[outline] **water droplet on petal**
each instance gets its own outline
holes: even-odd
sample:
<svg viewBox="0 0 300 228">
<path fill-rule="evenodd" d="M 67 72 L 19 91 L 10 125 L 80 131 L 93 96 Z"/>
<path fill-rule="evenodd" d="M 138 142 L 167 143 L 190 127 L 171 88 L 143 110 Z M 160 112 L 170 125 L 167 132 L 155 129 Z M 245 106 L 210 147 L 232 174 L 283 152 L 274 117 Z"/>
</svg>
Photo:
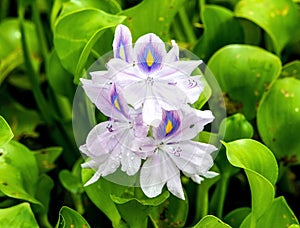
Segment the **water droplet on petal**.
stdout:
<svg viewBox="0 0 300 228">
<path fill-rule="evenodd" d="M 132 157 L 129 159 L 134 160 L 134 156 L 130 156 Z"/>
</svg>

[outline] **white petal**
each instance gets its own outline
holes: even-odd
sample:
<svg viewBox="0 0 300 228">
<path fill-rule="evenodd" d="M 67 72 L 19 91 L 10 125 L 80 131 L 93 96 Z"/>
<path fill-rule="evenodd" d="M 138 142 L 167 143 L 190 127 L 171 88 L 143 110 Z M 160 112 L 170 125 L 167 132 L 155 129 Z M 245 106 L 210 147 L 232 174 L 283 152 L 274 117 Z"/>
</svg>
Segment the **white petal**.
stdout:
<svg viewBox="0 0 300 228">
<path fill-rule="evenodd" d="M 160 106 L 166 110 L 175 110 L 179 109 L 182 105 L 187 103 L 187 99 L 184 93 L 180 89 L 173 85 L 168 84 L 165 82 L 160 81 L 155 83 L 152 87 L 153 94 L 157 100 Z"/>
<path fill-rule="evenodd" d="M 141 169 L 140 177 L 140 181 L 141 187 L 146 196 L 150 198 L 152 198 L 158 196 L 162 191 L 162 189 L 165 184 L 167 180 L 167 179 L 164 172 L 164 167 L 168 168 L 168 161 L 166 161 L 159 151 L 158 153 L 154 154 L 145 161 Z"/>
<path fill-rule="evenodd" d="M 177 82 L 176 86 L 184 93 L 187 98 L 188 103 L 192 104 L 197 101 L 200 95 L 203 90 L 204 86 L 201 81 L 200 78 L 200 76 L 192 76 L 194 77 L 189 77 L 181 79 L 176 81 Z"/>
<path fill-rule="evenodd" d="M 173 39 L 172 41 L 171 39 L 172 47 L 165 57 L 164 60 L 164 62 L 168 63 L 176 61 L 180 60 L 179 59 L 179 48 L 175 41 Z"/>
<path fill-rule="evenodd" d="M 155 127 L 157 127 L 161 121 L 162 117 L 162 110 L 157 101 L 155 98 L 147 98 L 144 103 L 143 106 L 143 120 L 146 124 L 151 125 Z"/>
<path fill-rule="evenodd" d="M 132 39 L 130 31 L 127 26 L 122 25 L 118 25 L 116 28 L 114 36 L 113 47 L 114 53 L 114 57 L 117 58 L 121 59 L 127 62 L 132 62 Z"/>
<path fill-rule="evenodd" d="M 94 127 L 89 133 L 87 137 L 86 144 L 87 148 L 90 153 L 89 156 L 93 157 L 97 157 L 101 155 L 102 154 L 111 152 L 118 143 L 118 134 L 120 134 L 120 131 L 118 131 L 118 124 L 111 121 L 107 121 L 99 124 Z M 108 126 L 111 127 L 112 131 L 108 129 Z"/>
<path fill-rule="evenodd" d="M 170 177 L 167 182 L 167 187 L 170 192 L 174 195 L 183 200 L 185 200 L 184 194 L 181 183 L 180 174 L 180 173 L 177 167 L 172 163 L 171 162 L 168 168 L 168 176 Z"/>
<path fill-rule="evenodd" d="M 137 82 L 144 79 L 145 81 L 146 77 L 143 73 L 142 75 L 139 70 L 131 64 L 129 64 L 119 59 L 114 58 L 116 59 L 112 59 L 107 63 L 107 67 L 109 71 L 109 73 L 116 84 L 120 86 L 121 88 L 125 88 L 133 83 Z"/>
<path fill-rule="evenodd" d="M 190 141 L 186 141 L 176 144 L 167 145 L 163 148 L 169 152 L 170 157 L 179 169 L 186 173 L 190 175 L 201 175 L 206 174 L 209 169 L 213 166 L 213 160 L 210 154 L 217 149 L 213 145 L 207 144 Z"/>
<path fill-rule="evenodd" d="M 112 80 L 111 76 L 108 73 L 108 71 L 93 71 L 95 72 L 90 72 L 91 78 L 92 76 L 92 81 L 94 84 L 105 85 L 110 84 Z"/>
<path fill-rule="evenodd" d="M 144 102 L 147 95 L 148 88 L 144 81 L 140 81 L 133 83 L 125 88 L 124 87 L 123 94 L 126 99 L 128 103 L 134 107 L 134 109 L 138 109 L 142 107 L 142 105 Z"/>
<path fill-rule="evenodd" d="M 101 176 L 101 171 L 96 171 L 94 175 L 93 174 L 92 178 L 91 178 L 84 184 L 84 188 L 85 187 L 94 183 L 99 180 L 99 179 Z"/>
<path fill-rule="evenodd" d="M 218 173 L 211 171 L 209 171 L 201 175 L 207 178 L 213 178 L 219 175 Z"/>
</svg>

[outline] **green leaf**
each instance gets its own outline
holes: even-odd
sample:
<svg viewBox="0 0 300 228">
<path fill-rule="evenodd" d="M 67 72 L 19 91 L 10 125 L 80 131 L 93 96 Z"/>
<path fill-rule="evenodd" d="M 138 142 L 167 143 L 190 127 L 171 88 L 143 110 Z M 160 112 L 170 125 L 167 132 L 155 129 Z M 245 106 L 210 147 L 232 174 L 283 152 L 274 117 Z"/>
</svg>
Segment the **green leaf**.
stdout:
<svg viewBox="0 0 300 228">
<path fill-rule="evenodd" d="M 85 187 L 85 190 L 88 196 L 93 203 L 111 220 L 113 226 L 115 227 L 120 225 L 123 223 L 119 212 L 116 205 L 113 201 L 110 196 L 111 194 L 120 195 L 124 192 L 124 187 L 111 182 L 110 182 L 104 178 L 100 178 L 98 181 L 90 185 Z M 82 169 L 82 182 L 85 183 L 91 178 L 94 173 L 94 171 L 90 169 Z"/>
<path fill-rule="evenodd" d="M 0 209 L 0 227 L 5 228 L 17 227 L 28 228 L 37 228 L 39 227 L 36 221 L 33 213 L 30 207 L 30 203 L 21 203 L 21 204 L 7 208 L 3 209 Z"/>
<path fill-rule="evenodd" d="M 230 226 L 235 227 L 240 227 L 241 224 L 246 217 L 251 213 L 251 209 L 247 207 L 241 207 L 243 208 L 238 208 L 232 211 L 224 217 L 224 221 L 228 223 Z"/>
<path fill-rule="evenodd" d="M 0 23 L 0 85 L 5 78 L 5 77 L 24 62 L 21 41 L 21 34 L 19 26 L 19 20 L 14 18 L 7 18 Z M 34 24 L 28 21 L 24 21 L 24 26 L 25 34 L 30 53 L 36 62 L 40 61 L 37 36 Z"/>
<path fill-rule="evenodd" d="M 254 140 L 248 139 L 241 139 L 228 143 L 224 143 L 227 151 L 227 155 L 229 162 L 233 165 L 244 169 L 248 179 L 250 185 L 252 200 L 252 215 L 251 224 L 255 224 L 260 216 L 268 209 L 272 202 L 275 194 L 275 190 L 274 185 L 276 182 L 278 174 L 278 169 L 277 162 L 273 154 L 267 147 L 260 143 Z"/>
<path fill-rule="evenodd" d="M 257 47 L 246 45 L 229 45 L 220 49 L 213 55 L 208 63 L 208 66 L 215 76 L 223 92 L 226 92 L 232 101 L 238 102 L 242 102 L 242 110 L 247 119 L 253 119 L 256 114 L 256 107 L 262 96 L 266 88 L 279 76 L 281 69 L 281 62 L 279 58 L 271 53 Z"/>
<path fill-rule="evenodd" d="M 66 97 L 72 97 L 73 99 L 74 94 L 73 81 L 73 77 L 69 72 L 64 69 L 59 59 L 55 50 L 56 49 L 54 49 L 47 60 L 47 73 L 46 71 L 48 81 L 54 92 L 58 95 L 62 95 Z"/>
<path fill-rule="evenodd" d="M 37 137 L 37 132 L 36 134 L 35 129 L 37 125 L 42 123 L 42 121 L 39 115 L 36 110 L 31 109 L 27 108 L 24 107 L 11 98 L 8 94 L 3 95 L 6 91 L 2 92 L 0 90 L 0 104 L 1 102 L 0 111 L 1 115 L 4 117 L 11 127 L 11 129 L 14 135 L 15 139 L 19 139 L 21 137 L 25 135 L 26 136 Z"/>
<path fill-rule="evenodd" d="M 299 27 L 299 15 L 298 11 L 297 6 L 293 1 L 289 0 L 279 0 L 275 1 L 271 0 L 242 0 L 236 5 L 235 10 L 235 15 L 238 17 L 245 18 L 257 24 L 266 31 L 271 38 L 273 42 L 274 48 L 277 54 L 280 54 L 283 49 L 293 38 L 295 32 Z"/>
<path fill-rule="evenodd" d="M 237 113 L 233 115 L 224 119 L 221 123 L 220 128 L 225 130 L 225 135 L 223 140 L 226 141 L 226 142 L 244 138 L 252 138 L 254 131 L 252 125 L 246 119 L 244 115 L 240 113 Z"/>
<path fill-rule="evenodd" d="M 230 226 L 223 222 L 218 218 L 214 216 L 210 215 L 208 215 L 203 218 L 194 226 L 191 228 L 204 228 L 202 227 L 209 228 L 230 228 Z"/>
<path fill-rule="evenodd" d="M 257 119 L 257 124 L 260 135 L 263 141 L 274 153 L 278 159 L 282 159 L 284 162 L 289 163 L 299 164 L 300 160 L 299 152 L 300 148 L 298 133 L 300 126 L 300 114 L 299 116 L 300 108 L 300 80 L 290 77 L 278 79 L 271 88 L 264 96 L 258 108 Z"/>
<path fill-rule="evenodd" d="M 300 61 L 298 60 L 297 60 L 290 62 L 283 66 L 282 71 L 280 77 L 293 77 L 297 79 L 300 79 Z"/>
<path fill-rule="evenodd" d="M 63 148 L 59 147 L 50 147 L 42 149 L 38 150 L 32 152 L 35 156 L 39 169 L 40 173 L 44 173 L 49 171 L 55 168 L 55 164 L 54 163 L 57 158 L 61 155 Z"/>
<path fill-rule="evenodd" d="M 81 182 L 79 178 L 69 171 L 67 170 L 62 170 L 61 172 L 60 170 L 59 177 L 60 181 L 64 187 L 65 188 L 69 191 L 74 194 L 79 194 L 83 192 L 84 190 Z"/>
<path fill-rule="evenodd" d="M 6 121 L 1 115 L 0 117 L 0 146 L 1 146 L 7 143 L 14 137 L 13 132 L 12 132 L 10 127 Z M 1 148 L 0 151 L 1 153 Z"/>
<path fill-rule="evenodd" d="M 33 205 L 34 212 L 36 212 L 39 223 L 42 227 L 51 227 L 51 225 L 48 220 L 48 215 L 49 205 L 51 197 L 51 192 L 54 186 L 54 182 L 53 181 L 48 175 L 44 174 L 43 174 L 39 176 L 39 177 L 36 189 L 36 193 L 35 197 L 43 204 L 42 208 L 40 205 Z"/>
<path fill-rule="evenodd" d="M 258 219 L 257 223 L 257 227 L 272 228 L 274 227 L 274 224 L 276 224 L 276 227 L 288 227 L 292 224 L 299 224 L 296 217 L 285 201 L 284 197 L 279 197 L 275 199 L 274 199 L 272 203 L 266 212 Z M 251 217 L 251 213 L 240 226 L 244 228 L 249 227 Z"/>
<path fill-rule="evenodd" d="M 157 206 L 163 203 L 170 195 L 171 194 L 167 191 L 164 191 L 163 193 L 158 196 L 153 198 L 149 198 L 142 192 L 141 188 L 135 187 L 131 187 L 133 188 L 128 188 L 124 194 L 120 195 L 115 195 L 113 194 L 110 196 L 113 201 L 118 204 L 123 204 L 133 200 L 136 201 L 142 205 L 149 206 Z"/>
<path fill-rule="evenodd" d="M 59 219 L 57 225 L 56 223 L 56 228 L 64 228 L 75 227 L 90 228 L 90 226 L 87 222 L 79 213 L 72 209 L 66 206 L 63 206 L 60 210 L 59 215 Z"/>
<path fill-rule="evenodd" d="M 185 0 L 170 1 L 168 0 L 162 0 L 158 2 L 150 0 L 145 0 L 136 6 L 128 9 L 120 13 L 124 15 L 128 18 L 123 23 L 128 26 L 131 31 L 134 42 L 140 36 L 146 33 L 154 33 L 162 39 L 166 41 L 170 38 L 168 36 L 169 34 L 169 28 L 174 16 L 182 6 Z"/>
<path fill-rule="evenodd" d="M 201 17 L 203 22 L 204 28 L 204 32 L 202 36 L 199 40 L 194 48 L 194 52 L 202 59 L 206 62 L 210 58 L 212 54 L 220 48 L 226 45 L 234 43 L 242 43 L 244 39 L 243 30 L 238 20 L 234 17 L 233 12 L 223 7 L 219 6 L 209 5 L 205 5 L 201 12 Z"/>
<path fill-rule="evenodd" d="M 133 200 L 123 204 L 117 205 L 119 211 L 122 217 L 122 219 L 124 219 L 129 227 L 147 227 L 148 221 L 148 216 L 152 209 L 152 207 L 143 205 L 138 202 L 134 200 Z"/>
<path fill-rule="evenodd" d="M 188 214 L 188 203 L 187 196 L 185 196 L 186 200 L 182 200 L 172 195 L 170 195 L 170 197 L 157 207 L 153 208 L 153 209 L 150 216 L 152 221 L 155 225 L 157 227 L 183 227 L 185 224 Z"/>
<path fill-rule="evenodd" d="M 227 151 L 227 156 L 230 163 L 234 166 L 242 168 L 246 170 L 250 170 L 259 174 L 266 178 L 270 183 L 274 185 L 276 183 L 278 175 L 278 169 L 277 162 L 273 154 L 266 146 L 259 142 L 251 139 L 241 139 L 228 143 L 224 143 Z"/>
<path fill-rule="evenodd" d="M 0 173 L 6 173 L 0 176 L 0 190 L 6 195 L 10 197 L 25 200 L 37 204 L 41 203 L 35 198 L 36 188 L 38 180 L 38 167 L 35 159 L 33 154 L 23 145 L 15 141 L 11 141 L 2 147 L 3 151 L 0 157 Z"/>
<path fill-rule="evenodd" d="M 107 29 L 115 26 L 123 21 L 126 17 L 112 15 L 104 12 L 104 11 L 94 8 L 80 8 L 74 9 L 72 4 L 64 4 L 64 10 L 69 7 L 72 9 L 58 18 L 54 32 L 54 42 L 55 48 L 63 66 L 71 73 L 75 75 L 74 82 L 79 83 L 79 78 L 83 76 L 85 66 L 92 48 L 102 34 Z M 103 44 L 107 46 L 112 44 Z"/>
</svg>

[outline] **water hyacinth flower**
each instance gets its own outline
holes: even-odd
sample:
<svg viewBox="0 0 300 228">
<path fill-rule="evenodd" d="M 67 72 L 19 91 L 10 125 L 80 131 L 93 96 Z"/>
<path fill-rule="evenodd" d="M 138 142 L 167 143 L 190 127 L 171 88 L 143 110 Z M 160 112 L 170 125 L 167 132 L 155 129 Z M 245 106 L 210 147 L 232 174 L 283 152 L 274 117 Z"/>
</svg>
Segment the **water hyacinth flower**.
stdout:
<svg viewBox="0 0 300 228">
<path fill-rule="evenodd" d="M 129 175 L 133 175 L 139 170 L 141 163 L 141 158 L 146 157 L 140 152 L 136 152 L 131 148 L 135 141 L 143 137 L 147 137 L 148 127 L 143 125 L 141 115 L 138 111 L 132 110 L 125 102 L 120 91 L 117 89 L 115 84 L 113 84 L 109 87 L 103 87 L 92 84 L 91 81 L 82 79 L 83 87 L 91 101 L 97 106 L 99 110 L 111 118 L 109 121 L 103 122 L 95 126 L 88 135 L 85 145 L 80 146 L 80 150 L 91 159 L 82 165 L 82 167 L 90 167 L 97 170 L 93 177 L 85 184 L 88 185 L 98 180 L 102 176 L 106 176 L 116 171 L 121 164 L 121 170 L 125 172 Z"/>
<path fill-rule="evenodd" d="M 181 184 L 180 177 L 180 170 L 187 176 L 192 178 L 196 183 L 200 183 L 204 179 L 200 176 L 209 177 L 213 177 L 217 175 L 216 173 L 208 171 L 213 164 L 213 160 L 210 154 L 217 149 L 212 145 L 193 141 L 190 140 L 203 130 L 204 125 L 212 121 L 214 118 L 210 111 L 203 111 L 186 109 L 185 111 L 179 110 L 168 111 L 164 110 L 162 120 L 158 127 L 153 129 L 153 139 L 140 146 L 141 150 L 150 154 L 151 154 L 144 163 L 141 169 L 140 180 L 141 188 L 148 197 L 154 197 L 160 194 L 166 182 L 169 191 L 179 198 L 184 199 L 184 195 Z"/>
<path fill-rule="evenodd" d="M 142 113 L 144 122 L 150 125 L 157 124 L 161 119 L 162 113 L 161 109 L 172 110 L 180 108 L 184 104 L 188 103 L 192 104 L 198 99 L 203 87 L 199 76 L 190 77 L 192 71 L 202 62 L 201 60 L 179 61 L 179 48 L 173 40 L 173 47 L 167 54 L 165 45 L 159 37 L 152 33 L 141 36 L 136 42 L 133 48 L 129 42 L 132 40 L 129 29 L 125 25 L 120 25 L 116 28 L 115 37 L 113 42 L 114 54 L 115 58 L 111 59 L 107 64 L 108 72 L 114 82 L 123 89 L 127 102 L 136 109 L 141 108 L 143 109 Z"/>
<path fill-rule="evenodd" d="M 217 149 L 214 145 L 191 141 L 197 134 L 202 131 L 205 125 L 212 122 L 214 118 L 210 110 L 202 111 L 194 109 L 189 106 L 197 101 L 204 87 L 200 80 L 200 76 L 191 76 L 192 72 L 202 61 L 191 60 L 181 61 L 179 57 L 179 46 L 172 40 L 172 48 L 167 52 L 165 45 L 159 37 L 152 33 L 140 36 L 133 47 L 131 33 L 125 25 L 119 25 L 116 29 L 113 44 L 114 57 L 107 64 L 107 70 L 91 72 L 92 79 L 81 79 L 82 85 L 86 94 L 95 105 L 110 120 L 98 124 L 89 132 L 85 144 L 80 146 L 80 150 L 89 158 L 81 167 L 86 168 L 92 168 L 96 170 L 95 174 L 85 185 L 92 184 L 102 176 L 106 176 L 113 173 L 120 167 L 122 171 L 131 176 L 140 171 L 140 186 L 147 197 L 154 197 L 160 194 L 165 184 L 171 193 L 179 198 L 184 199 L 180 178 L 180 172 L 199 184 L 204 177 L 211 178 L 218 174 L 209 171 L 213 164 L 211 153 Z"/>
</svg>

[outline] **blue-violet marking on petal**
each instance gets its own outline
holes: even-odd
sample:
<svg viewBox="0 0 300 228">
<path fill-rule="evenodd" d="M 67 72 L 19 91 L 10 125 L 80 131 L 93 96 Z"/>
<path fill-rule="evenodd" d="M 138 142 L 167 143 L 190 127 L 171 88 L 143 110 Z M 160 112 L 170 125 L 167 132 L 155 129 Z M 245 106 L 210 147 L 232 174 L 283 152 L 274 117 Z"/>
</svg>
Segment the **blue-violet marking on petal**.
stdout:
<svg viewBox="0 0 300 228">
<path fill-rule="evenodd" d="M 178 129 L 180 125 L 180 118 L 177 111 L 173 110 L 169 111 L 163 110 L 162 115 L 162 120 L 160 124 L 157 129 L 157 132 L 155 137 L 158 137 L 155 139 L 162 139 L 167 137 L 175 133 Z"/>
</svg>

